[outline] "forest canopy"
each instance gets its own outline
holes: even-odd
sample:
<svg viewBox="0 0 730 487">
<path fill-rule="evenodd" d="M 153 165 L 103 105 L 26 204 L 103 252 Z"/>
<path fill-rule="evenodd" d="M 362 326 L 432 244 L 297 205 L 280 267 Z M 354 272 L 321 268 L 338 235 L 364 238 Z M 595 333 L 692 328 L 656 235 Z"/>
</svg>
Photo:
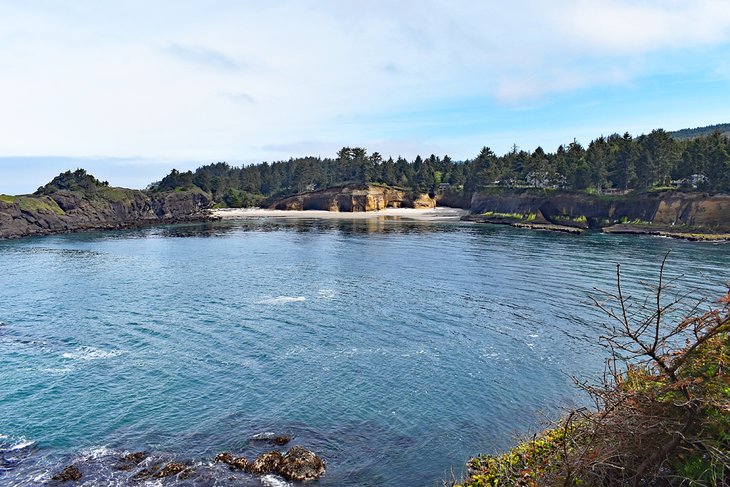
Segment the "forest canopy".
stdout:
<svg viewBox="0 0 730 487">
<path fill-rule="evenodd" d="M 484 190 L 491 187 L 531 187 L 593 192 L 623 192 L 673 188 L 714 192 L 730 192 L 730 138 L 717 130 L 706 136 L 679 139 L 661 129 L 635 137 L 628 133 L 597 137 L 585 147 L 576 141 L 560 146 L 553 152 L 546 152 L 541 146 L 529 152 L 515 146 L 507 153 L 499 156 L 485 146 L 475 158 L 464 161 L 454 161 L 448 156 L 417 157 L 411 161 L 401 157 L 385 159 L 378 151 L 370 154 L 363 148 L 343 147 L 333 158 L 305 157 L 276 162 L 237 167 L 221 162 L 203 166 L 194 171 L 181 172 L 174 170 L 160 182 L 152 184 L 150 189 L 162 191 L 197 187 L 212 194 L 215 201 L 230 207 L 253 206 L 265 198 L 284 196 L 348 184 L 381 184 L 400 187 L 419 193 L 434 193 L 446 189 L 469 192 Z"/>
</svg>

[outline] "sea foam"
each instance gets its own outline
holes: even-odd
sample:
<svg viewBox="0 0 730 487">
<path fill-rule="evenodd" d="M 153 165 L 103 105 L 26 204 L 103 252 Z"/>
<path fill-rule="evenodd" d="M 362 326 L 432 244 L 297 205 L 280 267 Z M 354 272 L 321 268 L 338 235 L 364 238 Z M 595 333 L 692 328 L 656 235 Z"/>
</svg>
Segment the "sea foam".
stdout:
<svg viewBox="0 0 730 487">
<path fill-rule="evenodd" d="M 302 302 L 307 299 L 303 296 L 293 297 L 289 296 L 277 296 L 279 297 L 268 298 L 258 301 L 254 304 L 277 305 L 290 303 L 295 302 Z"/>
<path fill-rule="evenodd" d="M 268 487 L 287 487 L 293 485 L 282 478 L 274 475 L 269 474 L 261 477 L 261 482 L 263 486 Z"/>
<path fill-rule="evenodd" d="M 118 350 L 105 351 L 91 347 L 85 347 L 79 347 L 76 351 L 63 353 L 62 357 L 67 359 L 88 361 L 93 360 L 105 359 L 115 357 L 121 354 L 122 352 Z"/>
<path fill-rule="evenodd" d="M 16 438 L 5 435 L 0 435 L 0 451 L 4 452 L 8 452 L 19 451 L 27 448 L 33 446 L 36 442 L 32 440 L 29 440 L 24 437 L 20 437 Z"/>
</svg>

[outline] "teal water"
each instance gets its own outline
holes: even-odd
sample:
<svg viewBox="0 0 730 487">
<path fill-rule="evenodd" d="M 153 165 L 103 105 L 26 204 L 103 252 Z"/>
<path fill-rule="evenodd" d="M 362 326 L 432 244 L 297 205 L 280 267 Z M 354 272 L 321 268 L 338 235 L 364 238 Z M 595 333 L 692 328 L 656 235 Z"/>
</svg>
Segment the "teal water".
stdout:
<svg viewBox="0 0 730 487">
<path fill-rule="evenodd" d="M 256 435 L 285 434 L 323 456 L 329 468 L 318 486 L 441 485 L 441 479 L 458 476 L 468 456 L 507 447 L 515 437 L 582 400 L 568 375 L 596 376 L 602 369 L 605 352 L 597 343 L 603 319 L 587 298 L 593 288 L 613 289 L 616 262 L 621 262 L 629 290 L 639 293 L 638 279 L 654 280 L 662 257 L 670 248 L 669 273 L 717 297 L 730 279 L 730 245 L 694 243 L 650 237 L 554 234 L 487 225 L 385 221 L 282 221 L 262 219 L 117 232 L 80 234 L 0 242 L 0 485 L 36 485 L 70 462 L 81 465 L 87 485 L 126 484 L 131 473 L 110 468 L 114 458 L 124 451 L 148 450 L 159 461 L 175 459 L 195 462 L 199 467 L 190 479 L 165 481 L 164 485 L 275 485 L 277 480 L 233 473 L 209 460 L 223 450 L 251 456 L 270 448 L 255 439 Z"/>
</svg>

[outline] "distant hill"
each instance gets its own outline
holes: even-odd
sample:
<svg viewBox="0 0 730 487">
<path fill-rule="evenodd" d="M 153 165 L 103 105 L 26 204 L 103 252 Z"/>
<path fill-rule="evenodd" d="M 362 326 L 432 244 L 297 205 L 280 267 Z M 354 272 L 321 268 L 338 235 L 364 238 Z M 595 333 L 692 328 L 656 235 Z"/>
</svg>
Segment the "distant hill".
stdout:
<svg viewBox="0 0 730 487">
<path fill-rule="evenodd" d="M 709 126 L 693 128 L 692 129 L 688 128 L 670 132 L 667 133 L 676 140 L 690 140 L 699 137 L 711 135 L 716 131 L 718 131 L 725 136 L 730 136 L 730 123 L 726 123 L 722 124 L 710 125 Z"/>
</svg>

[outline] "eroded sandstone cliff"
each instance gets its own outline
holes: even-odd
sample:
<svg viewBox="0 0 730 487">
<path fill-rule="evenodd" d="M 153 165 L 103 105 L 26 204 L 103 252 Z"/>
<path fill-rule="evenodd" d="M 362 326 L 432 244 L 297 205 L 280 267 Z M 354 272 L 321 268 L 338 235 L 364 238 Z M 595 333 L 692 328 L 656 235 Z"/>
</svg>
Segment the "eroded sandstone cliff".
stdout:
<svg viewBox="0 0 730 487">
<path fill-rule="evenodd" d="M 381 210 L 387 208 L 432 208 L 436 206 L 436 200 L 426 195 L 414 195 L 410 192 L 398 189 L 373 185 L 365 186 L 343 186 L 305 193 L 274 201 L 268 207 L 272 209 L 285 210 L 320 210 L 338 212 L 361 212 Z"/>
</svg>

